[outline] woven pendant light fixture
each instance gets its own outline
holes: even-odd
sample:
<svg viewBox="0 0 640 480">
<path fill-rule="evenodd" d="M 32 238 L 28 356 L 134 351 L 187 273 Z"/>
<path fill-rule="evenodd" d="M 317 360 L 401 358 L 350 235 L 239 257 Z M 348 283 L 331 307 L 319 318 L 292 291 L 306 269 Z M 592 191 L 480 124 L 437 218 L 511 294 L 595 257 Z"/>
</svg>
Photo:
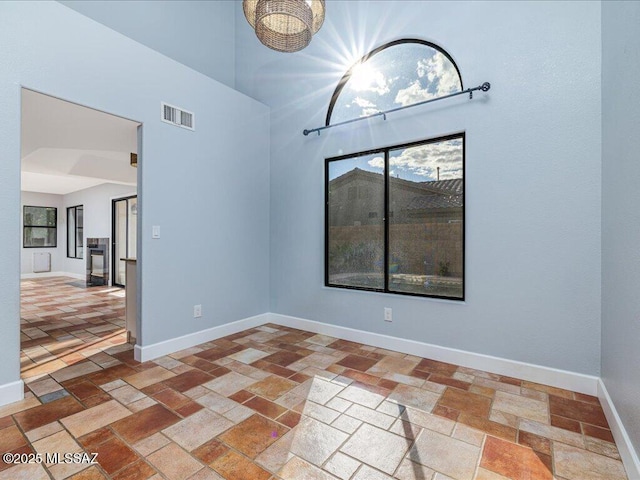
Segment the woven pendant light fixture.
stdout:
<svg viewBox="0 0 640 480">
<path fill-rule="evenodd" d="M 272 49 L 283 52 L 294 52 L 305 48 L 310 42 L 312 37 L 320 28 L 324 22 L 325 10 L 325 0 L 243 0 L 243 10 L 247 20 L 255 30 L 258 39 L 266 46 Z"/>
</svg>

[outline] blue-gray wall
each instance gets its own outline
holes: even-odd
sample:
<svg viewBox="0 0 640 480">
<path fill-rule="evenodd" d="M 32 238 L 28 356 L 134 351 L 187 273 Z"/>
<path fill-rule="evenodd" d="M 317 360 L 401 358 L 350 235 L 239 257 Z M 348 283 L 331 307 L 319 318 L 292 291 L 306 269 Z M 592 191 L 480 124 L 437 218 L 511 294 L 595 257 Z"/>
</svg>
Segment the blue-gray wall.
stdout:
<svg viewBox="0 0 640 480">
<path fill-rule="evenodd" d="M 233 88 L 235 79 L 235 22 L 233 21 L 236 2 L 232 0 L 203 1 L 199 0 L 167 0 L 159 1 L 137 0 L 62 0 L 61 3 L 161 53 Z"/>
<path fill-rule="evenodd" d="M 287 55 L 255 47 L 257 40 L 249 27 L 241 28 L 242 10 L 236 9 L 236 88 L 271 106 L 271 311 L 378 333 L 594 375 L 600 372 L 601 215 L 600 154 L 601 150 L 600 7 L 599 2 L 328 2 L 326 23 L 303 52 Z M 323 287 L 324 243 L 324 157 L 437 136 L 462 130 L 466 131 L 466 303 L 333 289 Z M 376 46 L 404 37 L 422 38 L 440 45 L 454 57 L 467 87 L 490 81 L 493 89 L 471 101 L 464 98 L 390 115 L 386 123 L 382 119 L 304 137 L 301 129 L 323 125 L 332 90 L 351 63 Z M 393 323 L 383 322 L 383 307 L 393 307 Z"/>
<path fill-rule="evenodd" d="M 144 123 L 142 152 L 138 178 L 142 240 L 142 344 L 147 345 L 269 311 L 269 108 L 110 29 L 56 2 L 0 2 L 0 104 L 3 110 L 0 120 L 0 337 L 0 386 L 19 380 L 20 177 L 20 90 L 22 86 Z M 189 131 L 160 122 L 161 100 L 196 113 L 196 132 Z M 193 319 L 193 304 L 203 305 L 203 318 Z M 161 225 L 161 239 L 151 240 L 152 225 Z"/>
<path fill-rule="evenodd" d="M 602 142 L 602 378 L 637 452 L 640 452 L 640 295 L 640 177 L 640 36 L 637 31 L 640 24 L 640 2 L 608 1 L 602 3 L 602 82 L 603 86 L 602 105 L 603 114 Z"/>
</svg>

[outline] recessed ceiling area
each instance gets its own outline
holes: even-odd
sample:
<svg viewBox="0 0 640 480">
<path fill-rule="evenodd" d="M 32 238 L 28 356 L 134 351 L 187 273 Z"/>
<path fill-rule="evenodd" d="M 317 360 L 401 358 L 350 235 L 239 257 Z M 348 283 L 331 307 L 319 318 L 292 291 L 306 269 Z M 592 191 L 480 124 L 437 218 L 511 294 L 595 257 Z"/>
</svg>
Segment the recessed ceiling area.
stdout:
<svg viewBox="0 0 640 480">
<path fill-rule="evenodd" d="M 137 128 L 140 124 L 136 122 L 29 90 L 22 89 L 21 177 L 23 191 L 65 195 L 76 191 L 106 183 L 136 186 L 137 169 L 130 166 L 130 153 L 137 152 Z"/>
</svg>

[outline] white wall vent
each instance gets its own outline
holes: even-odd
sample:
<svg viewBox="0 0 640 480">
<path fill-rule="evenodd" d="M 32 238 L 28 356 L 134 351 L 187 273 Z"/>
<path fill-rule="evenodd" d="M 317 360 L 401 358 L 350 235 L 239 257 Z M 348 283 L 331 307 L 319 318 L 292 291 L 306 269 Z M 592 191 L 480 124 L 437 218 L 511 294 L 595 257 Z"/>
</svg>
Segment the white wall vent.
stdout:
<svg viewBox="0 0 640 480">
<path fill-rule="evenodd" d="M 38 252 L 33 254 L 33 269 L 32 269 L 34 273 L 49 272 L 51 271 L 51 257 L 50 253 L 42 253 Z"/>
<path fill-rule="evenodd" d="M 161 102 L 161 120 L 167 123 L 194 131 L 195 129 L 195 119 L 193 113 L 163 102 Z"/>
</svg>

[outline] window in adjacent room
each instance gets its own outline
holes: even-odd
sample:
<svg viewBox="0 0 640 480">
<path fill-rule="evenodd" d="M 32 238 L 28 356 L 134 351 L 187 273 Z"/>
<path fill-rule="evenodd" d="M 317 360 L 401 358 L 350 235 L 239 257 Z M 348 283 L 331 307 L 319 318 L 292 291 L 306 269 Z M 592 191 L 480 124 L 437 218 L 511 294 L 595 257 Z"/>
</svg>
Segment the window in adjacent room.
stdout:
<svg viewBox="0 0 640 480">
<path fill-rule="evenodd" d="M 67 257 L 81 259 L 83 258 L 83 205 L 67 207 Z"/>
<path fill-rule="evenodd" d="M 464 133 L 444 137 L 326 159 L 326 259 L 325 284 L 329 286 L 403 294 L 435 297 L 460 300 L 464 299 Z M 352 195 L 352 191 L 367 192 L 367 195 Z"/>
<path fill-rule="evenodd" d="M 57 247 L 57 208 L 53 207 L 27 206 L 23 206 L 23 248 L 53 248 Z"/>
</svg>

